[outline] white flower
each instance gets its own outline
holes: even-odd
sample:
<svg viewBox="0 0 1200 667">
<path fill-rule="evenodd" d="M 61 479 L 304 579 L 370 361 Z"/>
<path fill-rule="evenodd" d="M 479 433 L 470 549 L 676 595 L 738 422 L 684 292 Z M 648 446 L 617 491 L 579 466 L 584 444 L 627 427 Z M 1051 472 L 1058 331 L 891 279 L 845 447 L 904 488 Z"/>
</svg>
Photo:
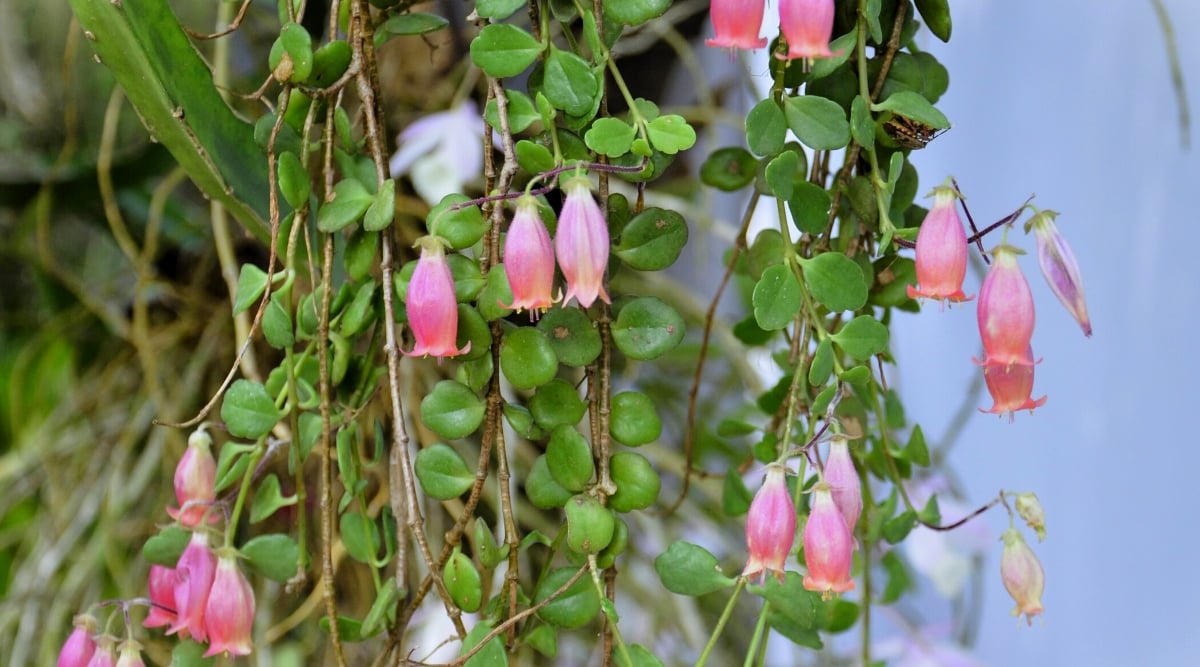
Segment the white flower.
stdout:
<svg viewBox="0 0 1200 667">
<path fill-rule="evenodd" d="M 994 538 L 987 524 L 981 518 L 977 518 L 951 531 L 936 531 L 920 526 L 913 530 L 904 542 L 905 553 L 914 569 L 930 578 L 939 594 L 947 598 L 957 597 L 961 593 L 973 566 L 973 559 L 991 547 Z M 944 523 L 949 523 L 967 515 L 975 509 L 966 505 L 944 493 L 938 493 L 939 507 Z M 944 483 L 932 478 L 914 489 L 912 496 L 915 506 L 922 507 L 933 492 L 944 492 Z"/>
<path fill-rule="evenodd" d="M 909 634 L 872 643 L 872 658 L 885 660 L 893 667 L 984 667 L 983 663 L 963 647 L 947 637 L 946 627 L 928 626 Z"/>
<path fill-rule="evenodd" d="M 408 173 L 418 194 L 430 204 L 435 204 L 449 194 L 462 192 L 466 184 L 481 176 L 483 163 L 482 146 L 484 123 L 474 102 L 468 100 L 456 108 L 441 112 L 432 113 L 414 122 L 401 132 L 398 138 L 399 148 L 389 162 L 393 176 Z"/>
</svg>

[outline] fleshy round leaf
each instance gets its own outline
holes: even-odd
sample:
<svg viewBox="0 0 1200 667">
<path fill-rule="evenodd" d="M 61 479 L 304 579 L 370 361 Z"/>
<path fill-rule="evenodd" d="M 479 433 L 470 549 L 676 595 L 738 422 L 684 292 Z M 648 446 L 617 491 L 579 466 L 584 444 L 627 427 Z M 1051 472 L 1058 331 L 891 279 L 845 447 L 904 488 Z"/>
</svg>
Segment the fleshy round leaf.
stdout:
<svg viewBox="0 0 1200 667">
<path fill-rule="evenodd" d="M 244 379 L 238 379 L 230 386 L 224 397 L 221 410 L 221 417 L 230 433 L 240 438 L 255 439 L 267 435 L 282 416 L 264 385 Z"/>
<path fill-rule="evenodd" d="M 444 380 L 436 384 L 433 391 L 422 400 L 420 408 L 421 418 L 425 425 L 443 438 L 454 439 L 466 437 L 475 431 L 482 422 L 485 411 L 485 404 L 471 389 L 460 383 L 450 380 Z"/>
<path fill-rule="evenodd" d="M 647 459 L 639 453 L 628 451 L 622 451 L 612 455 L 610 461 L 611 475 L 618 491 L 609 497 L 608 506 L 613 510 L 621 513 L 647 508 L 654 504 L 661 488 L 661 480 Z"/>
<path fill-rule="evenodd" d="M 656 150 L 669 155 L 691 148 L 695 144 L 696 138 L 695 131 L 682 116 L 675 114 L 669 114 L 656 118 L 648 123 L 647 132 L 650 142 Z"/>
<path fill-rule="evenodd" d="M 426 218 L 427 226 L 432 234 L 443 237 L 455 249 L 459 250 L 470 247 L 480 240 L 490 224 L 483 218 L 481 211 L 477 205 L 454 208 L 470 199 L 458 193 L 445 196 L 430 212 Z"/>
<path fill-rule="evenodd" d="M 437 443 L 420 451 L 417 455 L 414 466 L 416 475 L 424 491 L 429 495 L 440 500 L 446 500 L 458 497 L 474 484 L 474 475 L 457 451 L 443 443 Z"/>
<path fill-rule="evenodd" d="M 388 227 L 393 221 L 395 209 L 395 179 L 389 179 L 382 184 L 373 199 L 365 214 L 363 222 L 363 228 L 368 231 L 379 231 Z"/>
<path fill-rule="evenodd" d="M 263 270 L 252 264 L 244 264 L 241 268 L 235 293 L 233 311 L 234 315 L 244 312 L 257 302 L 264 292 L 267 284 L 267 275 Z"/>
<path fill-rule="evenodd" d="M 600 600 L 590 579 L 586 573 L 559 595 L 538 611 L 537 616 L 550 625 L 565 628 L 576 628 L 585 624 L 596 616 L 600 611 Z M 537 586 L 534 598 L 535 605 L 549 598 L 575 574 L 575 568 L 565 567 L 551 571 Z"/>
<path fill-rule="evenodd" d="M 792 197 L 797 178 L 801 170 L 801 164 L 799 156 L 796 152 L 789 150 L 779 154 L 768 163 L 765 172 L 766 183 L 774 196 L 780 199 L 787 200 Z"/>
<path fill-rule="evenodd" d="M 576 308 L 554 308 L 549 311 L 538 321 L 537 327 L 546 337 L 560 362 L 565 365 L 579 367 L 587 365 L 597 358 L 601 350 L 601 338 L 593 323 L 584 312 Z"/>
<path fill-rule="evenodd" d="M 508 122 L 510 131 L 514 133 L 522 132 L 541 118 L 529 96 L 519 90 L 506 90 Z M 489 125 L 498 131 L 501 129 L 497 101 L 493 99 L 488 102 L 484 112 L 484 118 Z"/>
<path fill-rule="evenodd" d="M 945 129 L 950 127 L 950 121 L 927 100 L 918 93 L 910 91 L 900 91 L 893 94 L 882 102 L 874 105 L 876 111 L 890 111 L 924 124 L 935 129 Z"/>
<path fill-rule="evenodd" d="M 623 155 L 629 151 L 636 133 L 636 129 L 624 121 L 617 118 L 606 117 L 596 119 L 583 138 L 587 146 L 598 153 L 614 158 Z"/>
<path fill-rule="evenodd" d="M 164 528 L 158 533 L 146 540 L 142 550 L 143 557 L 151 563 L 174 568 L 190 540 L 191 532 L 177 526 L 169 526 Z"/>
<path fill-rule="evenodd" d="M 530 389 L 546 383 L 553 379 L 558 370 L 558 359 L 547 337 L 535 327 L 522 327 L 512 331 L 504 337 L 500 355 L 501 370 L 507 380 L 517 389 Z"/>
<path fill-rule="evenodd" d="M 624 305 L 612 326 L 612 334 L 614 341 L 623 354 L 633 359 L 648 360 L 657 358 L 676 347 L 683 339 L 685 332 L 685 324 L 683 318 L 669 305 L 654 297 L 639 297 Z"/>
<path fill-rule="evenodd" d="M 787 200 L 788 207 L 799 230 L 815 235 L 821 234 L 829 223 L 829 213 L 831 205 L 831 198 L 827 190 L 807 181 L 794 182 L 792 196 Z"/>
<path fill-rule="evenodd" d="M 793 272 L 787 265 L 777 264 L 766 269 L 754 289 L 752 299 L 755 320 L 761 328 L 768 331 L 782 329 L 792 321 L 800 309 L 803 299 L 799 284 Z"/>
<path fill-rule="evenodd" d="M 832 338 L 847 354 L 860 361 L 867 359 L 886 350 L 888 342 L 889 332 L 888 328 L 870 315 L 859 315 L 842 327 Z"/>
<path fill-rule="evenodd" d="M 476 12 L 480 17 L 499 21 L 507 18 L 526 5 L 525 0 L 479 0 L 476 4 Z"/>
<path fill-rule="evenodd" d="M 656 411 L 653 401 L 646 394 L 635 391 L 628 391 L 613 395 L 611 404 L 610 434 L 621 443 L 635 447 L 652 442 L 660 436 L 662 431 L 662 423 Z"/>
<path fill-rule="evenodd" d="M 681 541 L 677 541 L 655 559 L 654 566 L 665 588 L 675 593 L 683 595 L 698 596 L 716 591 L 734 584 L 735 580 L 721 572 L 718 559 L 701 546 Z"/>
<path fill-rule="evenodd" d="M 498 78 L 510 77 L 521 73 L 534 62 L 543 50 L 542 44 L 525 30 L 511 24 L 495 23 L 485 26 L 471 43 L 470 49 L 472 61 L 490 76 Z"/>
<path fill-rule="evenodd" d="M 593 477 L 595 470 L 591 448 L 586 439 L 571 426 L 563 425 L 554 429 L 546 449 L 546 462 L 549 470 L 555 481 L 564 488 L 573 492 L 581 492 Z"/>
<path fill-rule="evenodd" d="M 665 269 L 675 262 L 688 240 L 688 229 L 684 218 L 674 211 L 653 207 L 644 210 L 627 223 L 621 235 L 620 241 L 614 253 L 632 268 L 645 271 L 655 271 Z"/>
<path fill-rule="evenodd" d="M 856 310 L 865 304 L 867 296 L 867 288 L 861 268 L 852 260 L 844 255 L 834 252 L 826 252 L 810 260 L 801 260 L 805 281 L 814 298 L 831 311 Z"/>
<path fill-rule="evenodd" d="M 295 154 L 285 151 L 280 154 L 277 168 L 279 186 L 280 190 L 288 204 L 294 209 L 298 209 L 308 202 L 311 191 L 311 185 L 308 172 Z"/>
<path fill-rule="evenodd" d="M 915 0 L 916 7 L 926 25 L 934 35 L 944 42 L 949 42 L 952 30 L 952 23 L 948 0 Z"/>
<path fill-rule="evenodd" d="M 249 566 L 262 575 L 277 582 L 286 582 L 296 574 L 300 553 L 299 545 L 289 536 L 282 534 L 259 535 L 249 541 L 238 550 L 245 557 Z"/>
<path fill-rule="evenodd" d="M 788 126 L 805 145 L 818 150 L 832 150 L 845 147 L 850 141 L 850 130 L 845 111 L 836 103 L 826 98 L 813 95 L 788 97 L 785 104 L 785 113 Z"/>
<path fill-rule="evenodd" d="M 347 178 L 334 185 L 334 200 L 323 203 L 318 211 L 317 220 L 317 226 L 320 231 L 329 233 L 338 231 L 360 219 L 374 200 L 373 196 L 360 181 L 352 178 Z"/>
<path fill-rule="evenodd" d="M 588 63 L 579 56 L 569 51 L 552 48 L 550 55 L 546 58 L 544 66 L 542 92 L 554 106 L 572 116 L 581 116 L 591 111 L 598 90 L 596 80 Z"/>
<path fill-rule="evenodd" d="M 562 487 L 551 475 L 545 454 L 540 455 L 535 460 L 525 481 L 525 488 L 526 494 L 532 504 L 541 509 L 548 509 L 561 508 L 573 496 L 572 492 Z"/>
<path fill-rule="evenodd" d="M 663 14 L 670 6 L 671 0 L 606 0 L 603 6 L 605 18 L 625 25 L 634 26 L 642 24 Z"/>
<path fill-rule="evenodd" d="M 869 151 L 874 147 L 875 128 L 868 106 L 863 97 L 860 95 L 855 97 L 851 105 L 851 131 L 853 139 Z"/>
<path fill-rule="evenodd" d="M 508 667 L 508 662 L 502 637 L 504 633 L 500 633 L 488 641 L 484 647 L 464 663 L 464 667 Z M 477 645 L 492 631 L 494 626 L 488 622 L 484 621 L 474 625 L 464 639 L 459 655 L 463 655 Z"/>
<path fill-rule="evenodd" d="M 348 555 L 352 558 L 361 562 L 368 563 L 372 561 L 378 552 L 381 541 L 378 526 L 369 518 L 355 512 L 350 512 L 341 516 L 339 523 L 339 531 Z"/>
<path fill-rule="evenodd" d="M 282 507 L 293 505 L 298 501 L 297 496 L 283 497 L 279 480 L 275 474 L 271 474 L 262 480 L 255 492 L 250 512 L 250 523 L 256 523 L 271 516 Z"/>
<path fill-rule="evenodd" d="M 734 147 L 726 147 L 717 150 L 710 154 L 701 167 L 700 176 L 703 183 L 723 191 L 730 192 L 740 189 L 753 181 L 757 172 L 757 160 L 745 149 Z"/>
<path fill-rule="evenodd" d="M 536 392 L 529 402 L 529 408 L 533 418 L 539 427 L 550 430 L 562 425 L 575 426 L 586 412 L 587 404 L 580 398 L 574 385 L 561 379 L 554 379 L 538 388 Z M 615 397 L 614 399 L 614 420 L 615 418 Z"/>
<path fill-rule="evenodd" d="M 814 387 L 819 387 L 824 385 L 829 378 L 833 370 L 834 358 L 831 339 L 827 338 L 820 342 L 813 356 L 808 375 L 809 384 Z"/>
<path fill-rule="evenodd" d="M 380 34 L 386 35 L 416 35 L 430 33 L 444 28 L 450 24 L 445 18 L 437 15 L 425 13 L 414 12 L 409 13 L 393 15 L 377 29 L 377 47 Z"/>
<path fill-rule="evenodd" d="M 760 156 L 774 155 L 783 149 L 786 137 L 787 123 L 784 113 L 777 102 L 771 98 L 767 98 L 756 104 L 748 113 L 745 121 L 747 144 L 753 153 Z"/>
</svg>

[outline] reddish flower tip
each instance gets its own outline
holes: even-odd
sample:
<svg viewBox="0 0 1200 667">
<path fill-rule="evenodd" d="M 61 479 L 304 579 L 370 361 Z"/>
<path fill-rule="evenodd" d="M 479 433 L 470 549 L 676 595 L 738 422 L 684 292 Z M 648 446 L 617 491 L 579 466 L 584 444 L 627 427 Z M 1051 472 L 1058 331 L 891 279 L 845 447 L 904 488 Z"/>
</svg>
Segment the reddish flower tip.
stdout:
<svg viewBox="0 0 1200 667">
<path fill-rule="evenodd" d="M 252 646 L 251 637 L 255 608 L 254 594 L 246 578 L 238 566 L 235 553 L 223 552 L 219 559 L 205 611 L 205 622 L 210 646 L 203 656 L 210 657 L 224 653 L 234 656 L 251 654 Z"/>
<path fill-rule="evenodd" d="M 211 451 L 211 437 L 201 428 L 189 436 L 187 449 L 178 464 L 174 476 L 175 495 L 180 508 L 168 507 L 166 512 L 185 527 L 194 528 L 201 523 L 208 508 L 215 499 L 215 482 L 216 462 Z M 212 514 L 209 518 L 210 523 L 218 521 L 220 517 Z"/>
<path fill-rule="evenodd" d="M 1033 410 L 1045 404 L 1047 396 L 1035 400 L 1031 398 L 1034 380 L 1034 364 L 1017 363 L 1006 364 L 988 363 L 983 364 L 985 382 L 993 401 L 993 406 L 987 410 L 980 408 L 980 412 L 1007 415 L 1011 424 L 1014 420 L 1016 410 Z M 1034 355 L 1030 347 L 1026 354 L 1030 359 Z"/>
<path fill-rule="evenodd" d="M 780 28 L 787 42 L 788 52 L 778 57 L 787 60 L 800 58 L 810 61 L 816 58 L 830 57 L 836 55 L 829 50 L 834 18 L 834 0 L 779 0 Z"/>
<path fill-rule="evenodd" d="M 421 248 L 421 254 L 408 285 L 405 303 L 408 320 L 415 339 L 413 350 L 402 352 L 407 356 L 433 356 L 439 358 L 452 357 L 467 353 L 470 349 L 470 343 L 461 349 L 457 348 L 458 312 L 453 279 L 441 241 L 434 237 L 427 236 L 417 241 Z"/>
<path fill-rule="evenodd" d="M 746 536 L 748 559 L 742 574 L 747 577 L 758 576 L 761 582 L 769 571 L 782 581 L 785 563 L 795 541 L 796 525 L 795 509 L 786 485 L 785 468 L 781 465 L 773 464 L 768 468 L 762 485 L 752 501 L 747 517 Z"/>
<path fill-rule="evenodd" d="M 710 7 L 710 16 L 714 31 L 714 38 L 706 40 L 706 46 L 713 47 L 751 49 L 758 49 L 766 46 L 767 40 L 759 36 L 765 10 L 765 0 L 712 0 Z"/>
</svg>

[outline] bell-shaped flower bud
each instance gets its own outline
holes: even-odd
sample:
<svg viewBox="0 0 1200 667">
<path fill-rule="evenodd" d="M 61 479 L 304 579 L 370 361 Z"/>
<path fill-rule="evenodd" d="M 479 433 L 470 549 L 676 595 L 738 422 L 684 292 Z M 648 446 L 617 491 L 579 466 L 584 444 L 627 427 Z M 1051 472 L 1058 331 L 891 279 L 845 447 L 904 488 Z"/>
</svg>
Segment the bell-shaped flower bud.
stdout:
<svg viewBox="0 0 1200 667">
<path fill-rule="evenodd" d="M 96 640 L 96 647 L 94 652 L 89 660 L 86 664 L 86 667 L 115 667 L 117 657 L 115 648 L 116 646 L 116 641 L 114 637 L 107 635 L 100 635 Z"/>
<path fill-rule="evenodd" d="M 566 180 L 563 186 L 565 197 L 555 236 L 555 245 L 557 260 L 567 282 L 567 289 L 562 301 L 564 305 L 574 296 L 583 308 L 590 307 L 598 297 L 606 303 L 612 303 L 603 286 L 610 252 L 610 238 L 606 220 L 600 207 L 592 195 L 590 182 L 586 177 L 576 176 Z"/>
<path fill-rule="evenodd" d="M 855 584 L 850 575 L 853 552 L 852 537 L 844 519 L 834 502 L 827 482 L 821 481 L 813 488 L 812 507 L 804 529 L 803 540 L 805 559 L 808 572 L 804 577 L 802 583 L 805 589 L 820 592 L 824 599 L 831 599 L 835 593 L 842 593 L 854 589 Z"/>
<path fill-rule="evenodd" d="M 506 275 L 514 297 L 512 304 L 500 304 L 516 310 L 528 309 L 532 319 L 536 320 L 540 313 L 550 307 L 554 300 L 551 294 L 553 285 L 555 269 L 554 249 L 549 234 L 539 214 L 537 200 L 527 194 L 518 200 L 514 217 L 505 239 L 503 262 Z"/>
<path fill-rule="evenodd" d="M 1015 508 L 1018 514 L 1030 529 L 1034 530 L 1038 537 L 1039 542 L 1044 541 L 1046 535 L 1045 516 L 1044 511 L 1036 494 L 1031 492 L 1017 494 L 1015 501 Z"/>
<path fill-rule="evenodd" d="M 958 192 L 952 187 L 943 184 L 933 190 L 934 203 L 919 228 L 915 252 L 915 266 L 918 285 L 906 287 L 909 298 L 928 298 L 942 301 L 962 302 L 975 298 L 965 294 L 962 289 L 968 258 L 968 243 L 962 222 L 957 211 Z"/>
<path fill-rule="evenodd" d="M 742 574 L 747 577 L 758 576 L 761 582 L 769 571 L 782 581 L 785 563 L 794 543 L 796 530 L 796 511 L 786 484 L 785 469 L 781 464 L 772 464 L 768 468 L 762 485 L 752 501 L 747 517 L 746 532 L 748 559 Z"/>
<path fill-rule="evenodd" d="M 787 42 L 788 52 L 780 57 L 789 60 L 799 58 L 810 61 L 816 58 L 829 57 L 835 55 L 829 50 L 834 18 L 834 0 L 780 0 L 779 8 L 780 18 L 780 28 Z"/>
<path fill-rule="evenodd" d="M 189 436 L 187 449 L 177 465 L 174 476 L 175 495 L 180 508 L 167 507 L 168 514 L 186 527 L 193 528 L 200 524 L 209 506 L 215 499 L 215 483 L 216 463 L 211 450 L 211 437 L 202 429 L 194 432 Z M 218 516 L 212 515 L 210 521 L 219 520 Z"/>
<path fill-rule="evenodd" d="M 174 592 L 177 618 L 167 631 L 167 635 L 186 632 L 198 642 L 207 642 L 207 637 L 204 620 L 205 610 L 216 569 L 216 558 L 209 546 L 207 535 L 202 531 L 195 531 L 175 567 L 176 581 Z"/>
<path fill-rule="evenodd" d="M 120 644 L 119 651 L 119 657 L 116 663 L 115 667 L 146 667 L 141 655 L 142 645 L 133 639 L 127 639 Z"/>
<path fill-rule="evenodd" d="M 1035 363 L 1030 346 L 1035 323 L 1035 310 L 1031 290 L 1017 260 L 1017 256 L 1021 251 L 1011 246 L 1003 244 L 991 250 L 993 260 L 980 290 L 977 311 L 977 322 L 984 349 L 984 359 L 976 362 L 982 365 L 1007 367 L 1016 364 L 1031 366 Z"/>
<path fill-rule="evenodd" d="M 1033 410 L 1045 404 L 1047 397 L 1043 396 L 1036 400 L 1031 398 L 1033 387 L 1035 366 L 1015 363 L 1011 365 L 988 364 L 984 366 L 984 377 L 987 388 L 993 400 L 993 406 L 987 410 L 980 408 L 981 412 L 1008 415 L 1010 423 L 1014 420 L 1016 410 Z M 1031 346 L 1026 353 L 1028 357 L 1033 358 Z"/>
<path fill-rule="evenodd" d="M 1058 230 L 1054 222 L 1058 212 L 1046 210 L 1036 213 L 1026 225 L 1026 231 L 1033 230 L 1037 242 L 1039 265 L 1046 282 L 1059 300 L 1077 322 L 1086 336 L 1091 337 L 1092 331 L 1080 269 L 1071 248 Z"/>
<path fill-rule="evenodd" d="M 458 330 L 458 312 L 453 279 L 442 243 L 437 237 L 425 236 L 416 243 L 421 246 L 421 254 L 408 285 L 406 297 L 406 312 L 415 340 L 414 349 L 403 353 L 408 356 L 433 356 L 440 359 L 459 355 L 470 351 L 470 342 L 462 349 L 457 348 L 456 341 Z"/>
<path fill-rule="evenodd" d="M 1015 616 L 1024 615 L 1031 626 L 1033 616 L 1043 613 L 1043 607 L 1040 599 L 1044 590 L 1044 571 L 1040 562 L 1016 528 L 1009 528 L 1001 537 L 1004 544 L 1001 560 L 1001 573 L 1003 584 L 1016 603 L 1011 613 Z"/>
<path fill-rule="evenodd" d="M 852 537 L 862 509 L 862 496 L 861 481 L 856 471 L 846 436 L 838 434 L 832 437 L 829 456 L 824 465 L 823 478 L 828 485 L 834 502 L 842 516 Z"/>
<path fill-rule="evenodd" d="M 147 616 L 142 625 L 148 628 L 174 624 L 177 619 L 175 597 L 175 586 L 177 579 L 174 569 L 159 565 L 151 565 L 148 578 L 148 588 L 151 607 Z"/>
<path fill-rule="evenodd" d="M 706 45 L 712 47 L 751 49 L 763 48 L 767 43 L 767 39 L 759 37 L 765 11 L 765 0 L 712 0 L 710 6 L 710 16 L 714 30 L 714 38 L 706 40 Z"/>
<path fill-rule="evenodd" d="M 232 656 L 247 655 L 251 652 L 251 633 L 255 610 L 255 598 L 249 583 L 237 564 L 236 553 L 231 551 L 221 553 L 208 599 L 204 617 L 210 645 L 204 656 L 209 657 L 225 652 Z"/>
<path fill-rule="evenodd" d="M 86 667 L 96 651 L 97 645 L 93 637 L 97 628 L 95 619 L 90 614 L 80 614 L 73 619 L 74 629 L 62 647 L 57 662 L 57 667 Z"/>
</svg>

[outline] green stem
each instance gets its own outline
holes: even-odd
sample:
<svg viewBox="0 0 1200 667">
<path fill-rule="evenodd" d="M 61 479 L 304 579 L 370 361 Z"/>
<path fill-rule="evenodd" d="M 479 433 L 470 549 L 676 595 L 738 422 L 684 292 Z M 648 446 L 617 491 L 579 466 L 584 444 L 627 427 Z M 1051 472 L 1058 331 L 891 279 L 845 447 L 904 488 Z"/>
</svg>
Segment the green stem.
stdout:
<svg viewBox="0 0 1200 667">
<path fill-rule="evenodd" d="M 758 652 L 759 644 L 763 637 L 765 630 L 767 613 L 769 612 L 770 602 L 764 600 L 763 606 L 756 624 L 754 632 L 743 663 L 743 667 L 752 667 Z"/>
<path fill-rule="evenodd" d="M 694 667 L 703 667 L 708 659 L 734 610 L 737 601 L 746 584 L 746 577 L 738 577 L 736 585 L 734 590 L 697 662 L 695 663 Z"/>
<path fill-rule="evenodd" d="M 866 55 L 866 36 L 868 29 L 866 24 L 867 0 L 858 0 L 858 20 L 856 46 L 856 56 L 859 85 L 859 93 L 870 109 L 873 103 L 868 82 L 868 69 Z M 877 204 L 880 230 L 883 238 L 889 242 L 896 229 L 890 219 L 886 194 L 884 190 L 885 183 L 879 178 L 879 166 L 874 146 L 865 147 L 871 169 L 871 180 Z"/>
<path fill-rule="evenodd" d="M 588 556 L 588 564 L 592 580 L 604 610 L 606 619 L 614 640 L 626 665 L 634 665 L 626 645 L 623 640 L 616 621 L 616 614 L 600 580 L 599 570 L 596 560 L 596 556 L 593 554 Z"/>
<path fill-rule="evenodd" d="M 233 547 L 233 542 L 240 516 L 242 511 L 259 461 L 266 451 L 266 435 L 257 440 L 254 452 L 250 454 L 248 464 L 244 473 L 236 500 L 225 533 L 224 546 L 228 548 Z"/>
</svg>

